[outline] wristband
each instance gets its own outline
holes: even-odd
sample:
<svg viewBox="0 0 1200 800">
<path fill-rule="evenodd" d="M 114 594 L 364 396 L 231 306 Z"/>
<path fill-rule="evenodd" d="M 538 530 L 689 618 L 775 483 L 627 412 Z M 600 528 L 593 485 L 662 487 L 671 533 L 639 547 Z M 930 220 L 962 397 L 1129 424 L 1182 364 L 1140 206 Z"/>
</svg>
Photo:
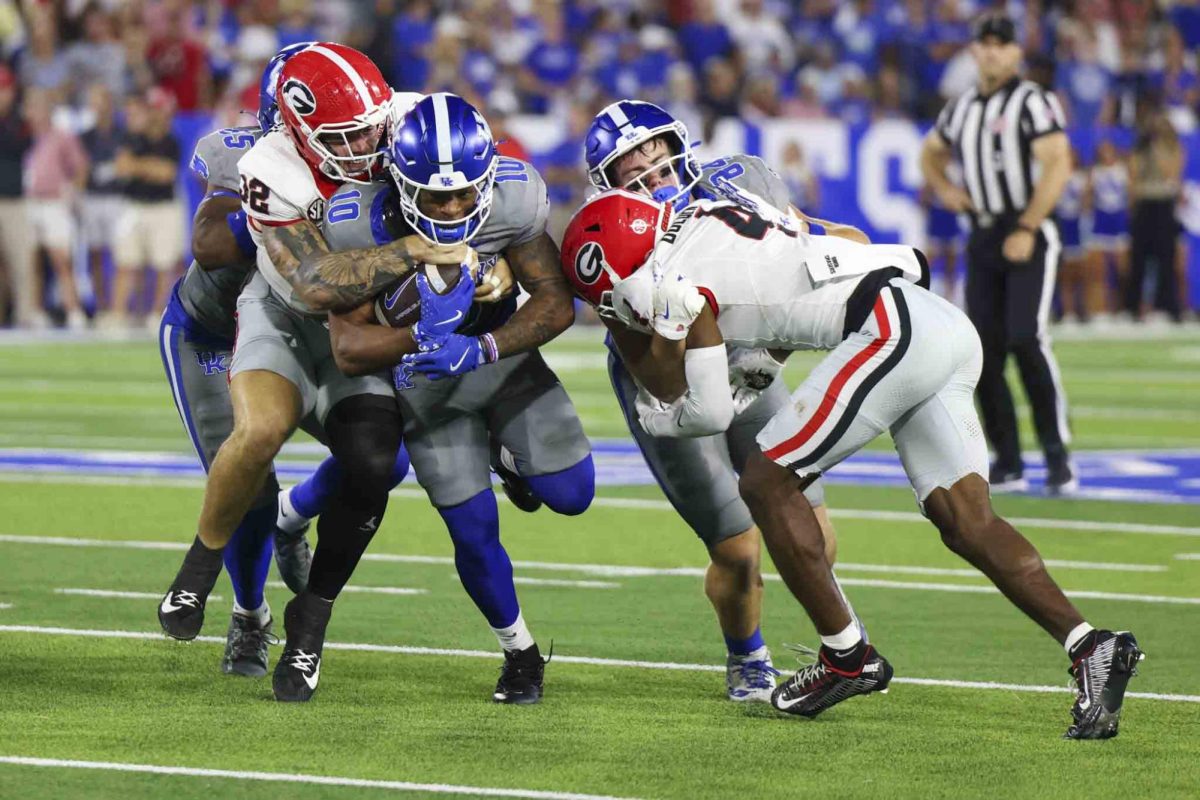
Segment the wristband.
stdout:
<svg viewBox="0 0 1200 800">
<path fill-rule="evenodd" d="M 244 210 L 240 210 L 227 214 L 226 218 L 228 226 L 240 250 L 248 257 L 254 257 L 257 249 L 248 228 L 247 217 Z"/>
<path fill-rule="evenodd" d="M 489 364 L 497 361 L 499 357 L 498 349 L 494 338 L 491 333 L 486 333 L 478 337 L 485 364 Z"/>
<path fill-rule="evenodd" d="M 216 198 L 217 197 L 232 197 L 241 200 L 240 194 L 234 191 L 223 189 L 217 189 L 209 192 L 208 197 Z"/>
</svg>

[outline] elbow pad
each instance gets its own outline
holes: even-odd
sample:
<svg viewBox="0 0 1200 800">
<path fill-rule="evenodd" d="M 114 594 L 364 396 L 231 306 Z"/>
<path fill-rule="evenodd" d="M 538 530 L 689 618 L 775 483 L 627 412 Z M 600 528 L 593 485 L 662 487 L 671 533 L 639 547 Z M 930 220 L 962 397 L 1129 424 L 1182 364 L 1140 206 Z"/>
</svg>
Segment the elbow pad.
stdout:
<svg viewBox="0 0 1200 800">
<path fill-rule="evenodd" d="M 639 404 L 640 421 L 644 430 L 652 436 L 676 438 L 706 436 L 726 431 L 734 416 L 734 405 L 729 386 L 726 346 L 722 344 L 716 346 L 687 350 L 684 364 L 688 390 L 681 398 L 668 406 Z"/>
</svg>

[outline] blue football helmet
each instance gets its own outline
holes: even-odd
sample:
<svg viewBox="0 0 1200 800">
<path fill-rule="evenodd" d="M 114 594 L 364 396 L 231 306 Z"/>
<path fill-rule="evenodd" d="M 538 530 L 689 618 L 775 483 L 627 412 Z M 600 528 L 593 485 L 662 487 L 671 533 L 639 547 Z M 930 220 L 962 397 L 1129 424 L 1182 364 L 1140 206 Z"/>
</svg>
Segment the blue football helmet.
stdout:
<svg viewBox="0 0 1200 800">
<path fill-rule="evenodd" d="M 398 192 L 401 214 L 410 227 L 430 243 L 441 245 L 468 242 L 481 228 L 491 211 L 495 175 L 499 159 L 490 127 L 478 110 L 459 96 L 447 93 L 435 93 L 424 98 L 392 121 L 387 149 L 388 173 Z M 451 220 L 435 219 L 420 209 L 422 193 L 455 193 L 472 188 L 476 192 L 475 202 L 466 216 Z"/>
<path fill-rule="evenodd" d="M 617 159 L 659 136 L 665 137 L 671 155 L 622 183 L 620 188 L 649 196 L 661 203 L 670 203 L 678 210 L 690 202 L 692 189 L 701 178 L 700 165 L 693 151 L 686 126 L 662 108 L 651 103 L 624 99 L 612 104 L 596 115 L 585 139 L 585 157 L 590 181 L 602 190 L 617 187 L 610 170 Z M 649 176 L 666 168 L 674 174 L 676 185 L 650 189 L 647 180 Z"/>
<path fill-rule="evenodd" d="M 276 53 L 268 63 L 260 79 L 259 100 L 259 109 L 256 115 L 261 129 L 265 133 L 280 123 L 276 94 L 278 79 L 283 66 L 291 57 L 317 43 L 315 42 L 303 42 L 287 46 Z"/>
</svg>

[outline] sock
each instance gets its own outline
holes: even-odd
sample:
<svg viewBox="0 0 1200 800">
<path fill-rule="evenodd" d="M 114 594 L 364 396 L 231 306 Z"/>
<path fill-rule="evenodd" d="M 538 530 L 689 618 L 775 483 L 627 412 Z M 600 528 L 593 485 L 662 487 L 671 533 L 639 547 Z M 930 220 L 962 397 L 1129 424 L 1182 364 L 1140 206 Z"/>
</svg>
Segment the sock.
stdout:
<svg viewBox="0 0 1200 800">
<path fill-rule="evenodd" d="M 275 522 L 276 527 L 289 534 L 297 534 L 309 524 L 311 518 L 300 513 L 295 507 L 291 498 L 291 489 L 286 489 L 278 492 L 278 512 Z"/>
<path fill-rule="evenodd" d="M 745 656 L 765 646 L 761 633 L 760 628 L 756 627 L 752 634 L 748 637 L 744 639 L 740 639 L 732 637 L 727 634 L 724 636 L 728 653 L 732 655 Z"/>
<path fill-rule="evenodd" d="M 340 485 L 343 473 L 337 459 L 331 456 L 325 459 L 309 477 L 291 488 L 288 493 L 291 508 L 302 517 L 309 519 L 317 517 L 326 506 L 330 498 Z"/>
<path fill-rule="evenodd" d="M 230 541 L 224 549 L 224 563 L 232 584 L 236 602 L 244 609 L 257 609 L 264 604 L 263 591 L 272 555 L 271 534 L 275 520 L 275 509 L 269 505 L 250 510 L 243 518 Z"/>
<path fill-rule="evenodd" d="M 188 551 L 178 572 L 172 587 L 178 586 L 182 578 L 186 575 L 188 579 L 186 589 L 202 589 L 205 596 L 211 591 L 221 570 L 223 549 L 209 549 L 197 535 Z"/>
<path fill-rule="evenodd" d="M 858 627 L 860 635 L 863 641 L 869 643 L 870 641 L 865 625 L 857 615 L 849 599 L 841 585 L 835 573 L 831 573 L 833 576 L 834 584 L 851 616 L 852 620 Z"/>
<path fill-rule="evenodd" d="M 301 632 L 316 636 L 323 641 L 326 629 L 331 616 L 333 601 L 322 598 L 306 590 L 293 598 L 285 608 L 284 616 L 285 630 L 293 634 Z"/>
<path fill-rule="evenodd" d="M 499 521 L 496 497 L 490 487 L 460 505 L 438 509 L 446 524 L 455 548 L 455 563 L 462 585 L 493 629 L 506 629 L 515 624 L 519 617 L 520 611 L 513 582 L 512 564 L 499 539 Z"/>
<path fill-rule="evenodd" d="M 534 640 L 526 625 L 522 615 L 518 612 L 516 620 L 513 624 L 505 627 L 496 627 L 492 628 L 502 649 L 513 652 L 525 650 L 535 644 Z"/>
<path fill-rule="evenodd" d="M 1093 626 L 1086 622 L 1082 622 L 1068 633 L 1063 643 L 1064 648 L 1070 657 L 1075 658 L 1075 651 L 1080 644 L 1083 643 L 1094 630 Z"/>
<path fill-rule="evenodd" d="M 237 602 L 234 602 L 233 613 L 237 615 L 251 618 L 255 620 L 260 627 L 265 627 L 271 619 L 271 614 L 269 604 L 264 601 L 261 606 L 253 609 L 246 609 Z"/>
<path fill-rule="evenodd" d="M 526 477 L 525 479 L 532 493 L 549 508 L 557 513 L 571 516 L 581 514 L 588 508 L 595 494 L 595 470 L 592 457 L 589 453 L 585 458 L 568 468 L 555 473 Z M 502 462 L 507 451 L 502 448 L 501 453 Z"/>
<path fill-rule="evenodd" d="M 854 649 L 863 641 L 856 621 L 852 619 L 845 629 L 834 635 L 824 635 L 820 637 L 824 647 L 836 653 L 843 654 Z"/>
</svg>

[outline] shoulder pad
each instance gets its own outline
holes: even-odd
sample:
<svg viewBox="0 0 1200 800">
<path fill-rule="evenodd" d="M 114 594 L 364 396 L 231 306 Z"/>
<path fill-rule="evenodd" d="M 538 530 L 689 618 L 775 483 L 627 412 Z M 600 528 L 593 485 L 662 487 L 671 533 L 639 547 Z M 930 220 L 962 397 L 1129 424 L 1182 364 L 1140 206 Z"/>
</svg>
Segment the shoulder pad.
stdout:
<svg viewBox="0 0 1200 800">
<path fill-rule="evenodd" d="M 193 172 L 213 187 L 222 187 L 228 189 L 236 189 L 239 183 L 237 165 L 238 160 L 250 150 L 261 135 L 260 129 L 247 127 L 216 130 L 206 135 L 197 142 L 190 166 Z"/>
<path fill-rule="evenodd" d="M 531 241 L 544 233 L 549 213 L 549 205 L 545 183 L 536 169 L 526 162 L 501 156 L 495 177 L 493 205 L 487 220 L 471 244 L 476 249 L 495 252 Z"/>
</svg>

